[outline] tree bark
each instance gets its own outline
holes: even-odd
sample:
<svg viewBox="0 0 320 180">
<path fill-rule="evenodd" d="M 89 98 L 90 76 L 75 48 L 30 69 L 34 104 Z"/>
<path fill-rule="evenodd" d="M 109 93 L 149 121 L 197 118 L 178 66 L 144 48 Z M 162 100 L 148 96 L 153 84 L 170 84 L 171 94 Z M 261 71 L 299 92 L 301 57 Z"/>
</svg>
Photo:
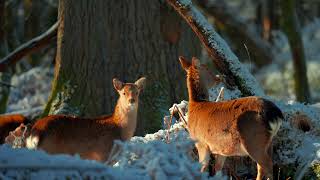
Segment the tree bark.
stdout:
<svg viewBox="0 0 320 180">
<path fill-rule="evenodd" d="M 256 80 L 245 67 L 243 67 L 236 56 L 231 50 L 224 40 L 219 36 L 207 20 L 194 6 L 190 0 L 166 0 L 184 19 L 190 26 L 202 43 L 219 71 L 226 76 L 228 84 L 232 86 L 237 86 L 242 93 L 242 96 L 248 96 L 252 95 L 265 96 L 263 91 Z"/>
<path fill-rule="evenodd" d="M 152 1 L 146 0 L 142 1 L 118 0 L 99 1 L 73 0 L 60 0 L 58 16 L 60 23 L 58 28 L 56 66 L 52 92 L 43 115 L 60 113 L 91 117 L 111 113 L 118 97 L 112 85 L 112 78 L 117 77 L 126 82 L 132 82 L 142 75 L 147 77 L 147 86 L 140 98 L 137 135 L 154 131 L 160 128 L 162 118 L 172 103 L 187 97 L 184 74 L 179 65 L 178 56 L 182 54 L 190 57 L 199 55 L 201 50 L 197 39 L 181 20 L 181 32 L 184 38 L 177 37 L 178 41 L 169 41 L 162 38 L 160 20 L 161 16 L 160 9 L 164 4 L 160 4 L 160 1 Z"/>
<path fill-rule="evenodd" d="M 8 51 L 8 47 L 6 33 L 5 29 L 6 15 L 5 16 L 6 11 L 5 4 L 5 0 L 0 0 L 0 57 L 3 57 Z M 0 114 L 5 113 L 6 111 L 8 100 L 10 92 L 10 86 L 2 85 L 0 85 Z M 9 69 L 8 68 L 6 72 L 0 72 L 0 81 L 6 84 L 10 84 L 11 82 L 11 70 Z"/>
<path fill-rule="evenodd" d="M 297 15 L 295 9 L 295 0 L 281 0 L 282 20 L 282 28 L 287 36 L 291 50 L 293 60 L 294 80 L 294 87 L 297 101 L 308 103 L 311 101 L 307 72 L 306 62 L 305 57 L 304 48 L 301 36 L 300 27 Z"/>
<path fill-rule="evenodd" d="M 0 39 L 2 42 L 4 35 L 4 21 L 5 17 L 4 19 L 5 15 L 5 0 L 0 0 Z"/>
<path fill-rule="evenodd" d="M 38 0 L 31 0 L 33 1 L 27 0 L 25 0 L 23 1 L 24 5 L 25 19 L 24 24 L 24 41 L 28 41 L 36 36 L 41 33 L 42 29 L 43 29 L 41 25 L 40 20 L 42 8 L 42 4 L 40 4 L 44 1 Z M 38 65 L 40 61 L 41 55 L 39 54 L 31 54 L 33 55 L 28 55 L 27 57 L 31 65 L 34 66 Z"/>
</svg>

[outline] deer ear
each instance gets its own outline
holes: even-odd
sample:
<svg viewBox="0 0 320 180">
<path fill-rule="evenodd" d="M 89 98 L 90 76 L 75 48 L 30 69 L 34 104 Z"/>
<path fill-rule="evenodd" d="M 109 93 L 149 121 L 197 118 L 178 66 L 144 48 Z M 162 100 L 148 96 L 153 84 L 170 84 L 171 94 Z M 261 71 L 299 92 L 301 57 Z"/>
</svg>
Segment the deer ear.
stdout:
<svg viewBox="0 0 320 180">
<path fill-rule="evenodd" d="M 191 63 L 189 63 L 185 57 L 181 56 L 180 55 L 179 60 L 181 65 L 184 70 L 187 71 L 191 65 Z"/>
<path fill-rule="evenodd" d="M 123 88 L 124 84 L 124 83 L 119 80 L 120 79 L 114 78 L 113 81 L 114 88 L 118 91 L 119 91 Z"/>
<path fill-rule="evenodd" d="M 146 84 L 146 77 L 142 77 L 136 81 L 135 84 L 135 86 L 136 84 L 139 90 L 143 90 L 145 88 Z"/>
<path fill-rule="evenodd" d="M 201 64 L 200 65 L 200 60 L 198 58 L 194 57 L 192 59 L 192 65 L 196 68 L 200 68 Z"/>
</svg>

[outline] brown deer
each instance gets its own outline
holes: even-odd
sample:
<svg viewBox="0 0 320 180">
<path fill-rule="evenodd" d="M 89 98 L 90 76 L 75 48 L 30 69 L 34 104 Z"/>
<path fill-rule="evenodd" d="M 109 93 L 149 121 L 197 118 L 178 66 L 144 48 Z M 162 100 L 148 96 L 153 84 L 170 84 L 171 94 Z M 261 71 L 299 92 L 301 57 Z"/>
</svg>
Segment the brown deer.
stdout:
<svg viewBox="0 0 320 180">
<path fill-rule="evenodd" d="M 193 58 L 191 64 L 183 57 L 179 58 L 182 67 L 187 73 L 187 84 L 189 97 L 188 128 L 191 138 L 196 141 L 196 146 L 199 156 L 199 161 L 202 165 L 201 171 L 204 171 L 208 165 L 210 153 L 216 154 L 217 156 L 214 169 L 216 173 L 223 168 L 224 161 L 227 156 L 250 156 L 257 164 L 257 180 L 261 179 L 265 176 L 271 179 L 273 178 L 272 169 L 273 167 L 271 155 L 271 142 L 273 137 L 279 129 L 283 118 L 283 114 L 277 106 L 270 101 L 259 97 L 254 96 L 219 102 L 209 102 L 207 89 L 210 85 L 210 75 L 207 70 L 202 67 L 198 59 Z"/>
<path fill-rule="evenodd" d="M 18 127 L 19 127 L 21 123 L 25 123 L 23 124 L 29 123 L 29 120 L 24 116 L 20 114 L 9 114 L 7 115 L 1 115 L 0 118 L 0 144 L 1 144 L 5 143 L 5 139 L 9 134 L 9 132 L 14 130 Z"/>
<path fill-rule="evenodd" d="M 139 94 L 145 85 L 146 78 L 142 77 L 134 83 L 123 83 L 117 79 L 113 79 L 113 85 L 119 94 L 119 98 L 114 111 L 112 115 L 96 118 L 83 118 L 61 115 L 51 115 L 37 121 L 32 128 L 30 135 L 26 140 L 26 146 L 30 149 L 41 149 L 53 154 L 61 153 L 70 154 L 79 154 L 81 158 L 101 161 L 106 161 L 112 148 L 114 140 L 120 140 L 124 141 L 130 139 L 134 134 L 136 128 L 137 120 L 138 102 Z"/>
</svg>

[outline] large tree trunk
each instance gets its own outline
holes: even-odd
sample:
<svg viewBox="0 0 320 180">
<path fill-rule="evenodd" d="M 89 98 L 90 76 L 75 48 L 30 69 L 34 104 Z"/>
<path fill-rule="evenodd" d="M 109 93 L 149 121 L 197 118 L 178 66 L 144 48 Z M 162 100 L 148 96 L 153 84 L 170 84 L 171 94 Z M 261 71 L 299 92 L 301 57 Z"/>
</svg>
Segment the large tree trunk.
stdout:
<svg viewBox="0 0 320 180">
<path fill-rule="evenodd" d="M 287 36 L 291 50 L 293 60 L 294 78 L 296 99 L 301 102 L 305 102 L 307 103 L 311 101 L 308 81 L 306 64 L 305 59 L 304 48 L 301 36 L 299 23 L 297 15 L 295 9 L 295 0 L 281 0 L 282 20 L 282 28 Z"/>
<path fill-rule="evenodd" d="M 73 0 L 59 0 L 59 13 L 58 43 L 54 81 L 51 96 L 43 115 L 60 113 L 84 116 L 94 116 L 111 113 L 118 97 L 112 85 L 112 78 L 117 77 L 127 82 L 132 82 L 141 76 L 146 76 L 148 84 L 140 99 L 138 127 L 137 134 L 153 131 L 159 128 L 165 111 L 172 103 L 187 97 L 184 74 L 179 67 L 178 56 L 182 54 L 188 56 L 196 56 L 200 54 L 200 47 L 199 42 L 184 22 L 176 15 L 180 23 L 174 23 L 178 32 L 170 30 L 168 34 L 161 30 L 171 22 L 166 19 L 170 10 L 158 1 L 152 1 L 146 0 L 142 1 L 118 0 L 99 1 Z M 183 38 L 179 39 L 181 30 Z"/>
</svg>

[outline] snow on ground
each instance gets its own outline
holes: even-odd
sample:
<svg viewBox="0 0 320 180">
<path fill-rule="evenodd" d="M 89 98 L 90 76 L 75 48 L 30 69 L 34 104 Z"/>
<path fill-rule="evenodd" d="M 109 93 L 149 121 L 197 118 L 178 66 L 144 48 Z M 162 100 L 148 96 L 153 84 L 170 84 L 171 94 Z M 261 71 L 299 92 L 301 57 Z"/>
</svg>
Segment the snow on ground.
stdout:
<svg viewBox="0 0 320 180">
<path fill-rule="evenodd" d="M 9 99 L 9 104 L 6 112 L 23 111 L 29 111 L 37 107 L 42 107 L 46 104 L 51 88 L 51 82 L 53 78 L 53 69 L 48 67 L 36 67 L 20 75 L 16 75 L 12 77 L 12 81 L 11 84 L 16 88 L 11 88 Z"/>
<path fill-rule="evenodd" d="M 117 141 L 114 149 L 118 149 L 108 161 L 109 166 L 94 161 L 82 160 L 78 156 L 60 155 L 49 155 L 42 151 L 24 149 L 12 149 L 7 145 L 0 146 L 0 179 L 20 179 L 24 178 L 29 179 L 63 179 L 67 178 L 72 179 L 98 178 L 117 179 L 195 179 L 208 179 L 208 173 L 200 173 L 200 164 L 195 161 L 192 157 L 196 156 L 193 152 L 193 143 L 189 138 L 181 123 L 176 123 L 170 130 L 170 142 L 167 144 L 167 130 L 161 130 L 153 134 L 149 134 L 144 137 L 134 137 L 128 142 L 123 142 Z M 210 179 L 225 179 L 225 177 L 219 176 Z"/>
<path fill-rule="evenodd" d="M 134 137 L 127 143 L 117 142 L 117 147 L 120 151 L 114 154 L 109 162 L 109 166 L 91 161 L 82 160 L 78 157 L 73 157 L 66 155 L 60 155 L 52 156 L 40 151 L 32 151 L 25 149 L 12 149 L 5 145 L 0 147 L 0 179 L 20 179 L 25 176 L 29 179 L 63 179 L 67 177 L 71 179 L 91 178 L 126 179 L 184 179 L 193 179 L 197 177 L 201 179 L 207 179 L 207 174 L 199 174 L 200 165 L 194 160 L 193 145 L 187 134 L 182 127 L 181 122 L 172 126 L 170 130 L 170 142 L 166 143 L 167 130 L 161 130 L 154 134 L 149 134 L 144 137 Z M 291 57 L 287 41 L 281 32 L 274 32 L 275 41 L 276 59 L 277 64 L 273 64 L 260 70 L 256 76 L 275 97 L 280 97 L 286 101 L 272 100 L 284 111 L 285 119 L 274 142 L 276 162 L 284 165 L 297 163 L 300 169 L 313 163 L 320 163 L 320 105 L 310 106 L 288 100 L 294 99 L 290 82 L 291 74 L 286 72 L 290 63 Z M 42 109 L 48 98 L 53 74 L 53 70 L 49 68 L 35 68 L 23 74 L 12 78 L 12 84 L 18 88 L 11 88 L 8 112 L 28 112 L 34 108 Z M 308 63 L 310 84 L 313 96 L 320 100 L 319 89 L 320 85 L 319 81 L 320 53 L 320 20 L 316 20 L 303 29 L 303 37 Z M 297 112 L 306 115 L 310 121 L 311 127 L 310 131 L 305 132 L 294 126 L 293 120 Z M 224 100 L 238 98 L 241 94 L 238 89 L 230 90 L 225 88 Z M 223 83 L 216 88 L 210 89 L 210 100 L 215 100 Z"/>
<path fill-rule="evenodd" d="M 83 160 L 76 156 L 74 157 L 67 155 L 49 155 L 42 151 L 37 151 L 29 150 L 24 148 L 20 149 L 12 149 L 7 145 L 2 145 L 0 148 L 0 179 L 6 180 L 13 179 L 31 179 L 40 180 L 44 179 L 48 180 L 61 179 L 99 179 L 103 178 L 108 179 L 150 179 L 145 176 L 140 174 L 138 170 L 130 169 L 122 170 L 118 168 L 112 168 L 104 165 L 95 161 Z"/>
</svg>

